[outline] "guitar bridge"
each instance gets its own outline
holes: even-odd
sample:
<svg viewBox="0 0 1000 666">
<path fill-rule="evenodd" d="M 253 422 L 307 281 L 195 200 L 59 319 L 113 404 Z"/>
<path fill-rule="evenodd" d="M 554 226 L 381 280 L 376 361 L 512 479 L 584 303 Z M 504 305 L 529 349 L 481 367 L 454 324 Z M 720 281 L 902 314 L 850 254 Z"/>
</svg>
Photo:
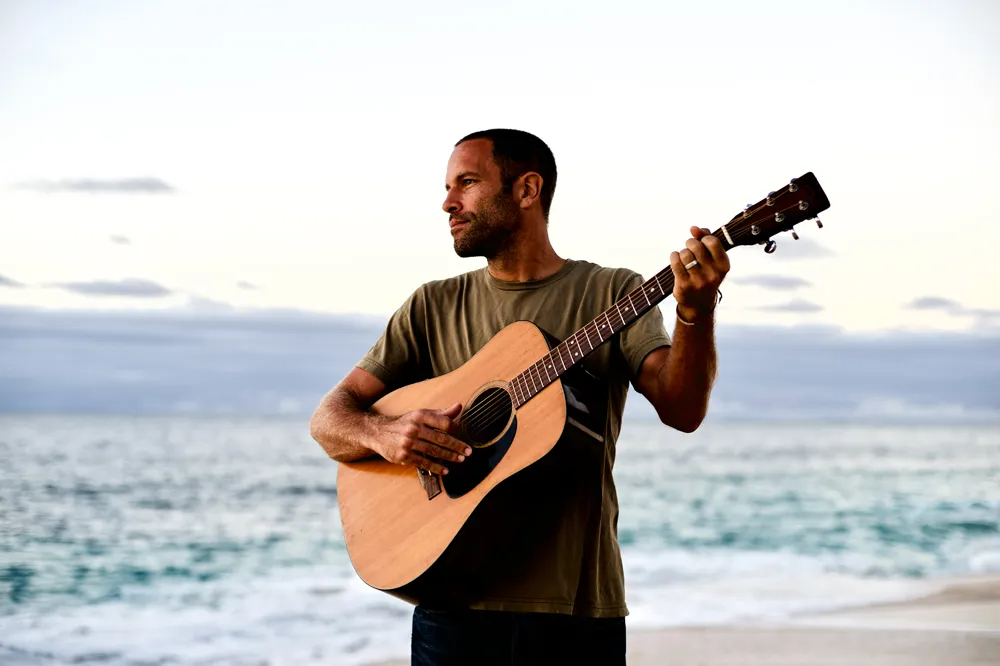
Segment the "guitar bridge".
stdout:
<svg viewBox="0 0 1000 666">
<path fill-rule="evenodd" d="M 433 474 L 426 470 L 418 467 L 418 479 L 427 494 L 429 501 L 442 492 L 440 479 L 437 475 Z"/>
</svg>

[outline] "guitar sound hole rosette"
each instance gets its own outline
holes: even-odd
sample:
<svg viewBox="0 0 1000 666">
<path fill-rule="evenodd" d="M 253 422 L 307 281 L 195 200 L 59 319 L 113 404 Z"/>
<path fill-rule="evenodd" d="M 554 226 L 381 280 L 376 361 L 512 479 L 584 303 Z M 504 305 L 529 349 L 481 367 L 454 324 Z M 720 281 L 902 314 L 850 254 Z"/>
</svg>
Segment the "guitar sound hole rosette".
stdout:
<svg viewBox="0 0 1000 666">
<path fill-rule="evenodd" d="M 513 417 L 513 403 L 510 393 L 501 385 L 494 384 L 484 387 L 472 400 L 463 415 L 462 425 L 466 435 L 466 441 L 472 448 L 483 448 L 491 445 L 502 436 L 507 429 Z"/>
</svg>

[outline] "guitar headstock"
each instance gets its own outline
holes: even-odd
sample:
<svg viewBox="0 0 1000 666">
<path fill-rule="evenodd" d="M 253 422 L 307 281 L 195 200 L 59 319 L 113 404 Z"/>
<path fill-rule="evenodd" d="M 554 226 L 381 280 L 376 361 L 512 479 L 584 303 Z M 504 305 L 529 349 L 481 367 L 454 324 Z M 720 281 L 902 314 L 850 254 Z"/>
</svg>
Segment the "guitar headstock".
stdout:
<svg viewBox="0 0 1000 666">
<path fill-rule="evenodd" d="M 761 244 L 765 245 L 765 251 L 769 253 L 774 251 L 776 244 L 771 238 L 779 233 L 794 230 L 794 226 L 803 221 L 815 218 L 818 227 L 823 228 L 817 214 L 829 208 L 830 203 L 813 173 L 808 172 L 756 203 L 748 206 L 713 235 L 726 240 L 727 247 Z M 797 239 L 797 234 L 792 231 L 793 237 Z"/>
</svg>

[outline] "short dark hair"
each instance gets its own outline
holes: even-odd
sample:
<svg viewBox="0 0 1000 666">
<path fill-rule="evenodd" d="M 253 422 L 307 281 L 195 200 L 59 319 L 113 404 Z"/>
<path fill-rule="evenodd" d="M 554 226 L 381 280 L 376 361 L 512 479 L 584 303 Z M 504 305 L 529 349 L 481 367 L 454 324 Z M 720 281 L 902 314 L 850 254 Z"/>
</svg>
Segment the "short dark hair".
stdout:
<svg viewBox="0 0 1000 666">
<path fill-rule="evenodd" d="M 557 172 L 554 155 L 546 144 L 536 136 L 524 131 L 512 129 L 490 129 L 475 132 L 464 137 L 455 144 L 456 146 L 464 142 L 476 139 L 487 139 L 491 141 L 494 161 L 500 169 L 502 181 L 505 188 L 511 188 L 515 179 L 527 172 L 536 172 L 544 179 L 540 199 L 543 213 L 547 219 L 556 184 Z"/>
</svg>

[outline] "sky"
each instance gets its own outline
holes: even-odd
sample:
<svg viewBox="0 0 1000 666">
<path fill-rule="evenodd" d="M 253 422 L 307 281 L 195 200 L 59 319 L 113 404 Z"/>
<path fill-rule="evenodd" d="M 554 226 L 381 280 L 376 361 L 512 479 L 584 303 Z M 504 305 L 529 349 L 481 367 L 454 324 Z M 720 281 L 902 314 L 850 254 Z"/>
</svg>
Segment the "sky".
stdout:
<svg viewBox="0 0 1000 666">
<path fill-rule="evenodd" d="M 485 261 L 455 257 L 442 204 L 447 156 L 461 135 L 491 127 L 514 127 L 538 134 L 555 153 L 560 175 L 550 217 L 550 236 L 559 255 L 637 270 L 648 277 L 665 266 L 692 224 L 716 229 L 749 204 L 809 170 L 815 173 L 831 201 L 822 229 L 800 223 L 798 241 L 783 233 L 771 256 L 754 247 L 734 249 L 718 315 L 719 331 L 765 339 L 780 330 L 806 343 L 820 329 L 861 345 L 920 338 L 929 354 L 1000 335 L 1000 272 L 993 257 L 994 222 L 1000 202 L 1000 5 L 990 0 L 954 2 L 561 2 L 505 4 L 272 2 L 37 2 L 6 0 L 0 6 L 0 316 L 51 322 L 80 312 L 111 336 L 128 317 L 211 315 L 384 323 L 384 319 L 421 283 L 481 267 Z M 28 372 L 9 358 L 3 372 Z"/>
</svg>

